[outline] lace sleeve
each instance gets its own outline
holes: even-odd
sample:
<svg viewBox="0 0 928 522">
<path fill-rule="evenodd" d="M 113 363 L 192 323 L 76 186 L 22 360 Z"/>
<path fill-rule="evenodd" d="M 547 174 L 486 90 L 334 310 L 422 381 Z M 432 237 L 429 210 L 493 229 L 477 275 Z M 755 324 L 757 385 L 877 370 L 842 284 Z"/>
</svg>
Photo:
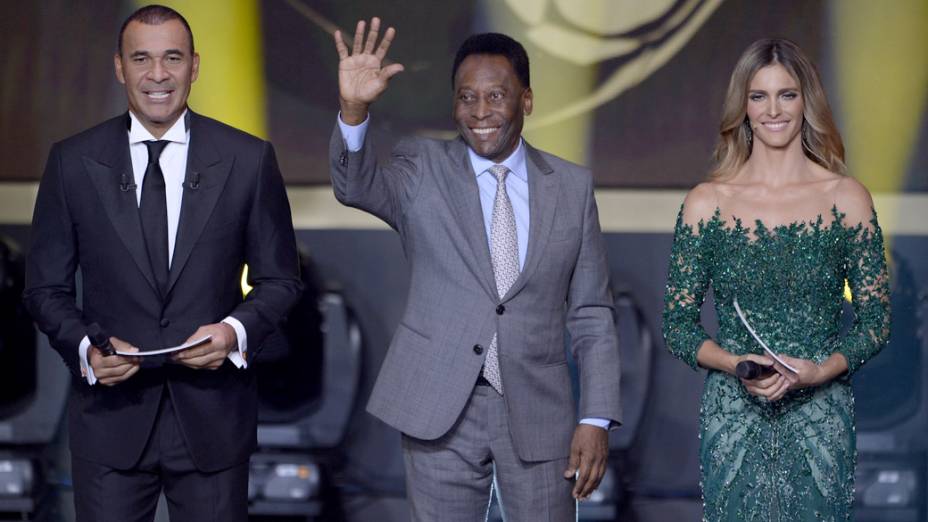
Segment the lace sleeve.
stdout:
<svg viewBox="0 0 928 522">
<path fill-rule="evenodd" d="M 705 229 L 703 221 L 699 222 L 698 231 L 694 232 L 693 226 L 684 223 L 682 207 L 676 223 L 668 273 L 668 280 L 665 293 L 662 328 L 665 343 L 671 353 L 678 357 L 695 369 L 698 369 L 696 354 L 703 342 L 709 338 L 700 321 L 700 312 L 709 280 L 705 252 L 703 245 Z"/>
<path fill-rule="evenodd" d="M 878 352 L 888 342 L 890 330 L 890 293 L 889 278 L 885 259 L 883 237 L 874 211 L 868 226 L 862 223 L 850 229 L 847 244 L 846 267 L 847 280 L 852 294 L 852 304 L 855 317 L 853 325 L 848 334 L 838 343 L 837 352 L 845 355 L 848 365 L 848 375 L 854 373 L 857 369 Z"/>
</svg>

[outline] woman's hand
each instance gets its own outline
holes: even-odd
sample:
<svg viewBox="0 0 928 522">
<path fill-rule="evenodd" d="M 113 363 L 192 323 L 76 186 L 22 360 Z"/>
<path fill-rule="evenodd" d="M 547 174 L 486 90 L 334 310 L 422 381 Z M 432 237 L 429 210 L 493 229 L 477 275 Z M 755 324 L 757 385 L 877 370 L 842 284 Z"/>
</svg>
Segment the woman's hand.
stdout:
<svg viewBox="0 0 928 522">
<path fill-rule="evenodd" d="M 740 379 L 741 383 L 750 394 L 772 401 L 782 397 L 789 388 L 791 382 L 777 369 L 777 365 L 773 359 L 765 355 L 751 354 L 746 354 L 737 357 L 735 364 L 745 361 L 751 361 L 765 367 L 771 368 L 774 371 L 754 379 Z"/>
<path fill-rule="evenodd" d="M 782 360 L 798 371 L 794 372 L 768 357 L 750 354 L 741 357 L 763 364 L 761 360 L 768 361 L 774 370 L 774 375 L 752 380 L 741 379 L 747 391 L 753 395 L 766 398 L 770 402 L 782 399 L 789 391 L 818 386 L 827 382 L 832 379 L 821 366 L 810 360 L 791 357 L 783 355 L 778 355 Z"/>
<path fill-rule="evenodd" d="M 799 389 L 819 386 L 829 381 L 833 377 L 829 377 L 821 366 L 810 360 L 792 357 L 784 355 L 778 355 L 782 360 L 797 370 L 797 372 L 793 372 L 785 368 L 781 364 L 776 364 L 777 371 L 781 372 L 789 378 L 792 383 L 790 389 Z"/>
</svg>

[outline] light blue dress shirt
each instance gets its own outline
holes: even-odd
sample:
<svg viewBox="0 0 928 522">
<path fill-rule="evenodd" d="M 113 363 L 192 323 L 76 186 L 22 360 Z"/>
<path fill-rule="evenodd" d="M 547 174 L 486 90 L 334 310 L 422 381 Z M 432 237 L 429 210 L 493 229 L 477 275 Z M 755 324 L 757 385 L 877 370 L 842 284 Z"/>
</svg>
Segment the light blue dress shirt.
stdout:
<svg viewBox="0 0 928 522">
<path fill-rule="evenodd" d="M 524 267 L 528 243 L 530 216 L 528 174 L 526 166 L 525 148 L 521 139 L 515 151 L 500 164 L 506 166 L 510 171 L 505 180 L 506 188 L 515 216 L 519 256 L 519 264 L 520 272 Z M 498 163 L 480 156 L 468 147 L 469 158 L 477 180 L 488 246 L 492 252 L 491 236 L 492 216 L 498 184 L 497 179 L 487 170 Z"/>
<path fill-rule="evenodd" d="M 520 270 L 523 268 L 527 251 L 530 217 L 528 174 L 525 147 L 522 139 L 514 152 L 501 163 L 496 163 L 480 156 L 468 147 L 469 158 L 477 180 L 487 240 L 491 242 L 491 231 L 492 215 L 498 183 L 496 179 L 487 169 L 497 164 L 505 165 L 510 171 L 505 180 L 507 191 L 514 211 L 517 231 Z M 370 116 L 357 126 L 349 125 L 343 122 L 339 115 L 338 122 L 342 136 L 348 150 L 354 153 L 362 148 Z M 579 422 L 607 429 L 611 423 L 608 419 L 598 418 L 583 418 Z"/>
</svg>

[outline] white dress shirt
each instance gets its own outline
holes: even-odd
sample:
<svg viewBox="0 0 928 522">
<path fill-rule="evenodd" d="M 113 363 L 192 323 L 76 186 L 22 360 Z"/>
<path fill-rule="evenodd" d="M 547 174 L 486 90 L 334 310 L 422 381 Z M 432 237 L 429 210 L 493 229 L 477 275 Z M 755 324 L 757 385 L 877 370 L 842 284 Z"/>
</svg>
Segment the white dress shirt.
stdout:
<svg viewBox="0 0 928 522">
<path fill-rule="evenodd" d="M 513 208 L 516 223 L 520 270 L 523 268 L 527 251 L 530 219 L 529 189 L 525 147 L 521 138 L 516 150 L 500 163 L 481 157 L 468 146 L 469 158 L 477 180 L 487 241 L 491 241 L 492 214 L 498 183 L 495 177 L 488 172 L 489 167 L 499 164 L 506 166 L 510 171 L 505 180 L 507 193 Z M 369 120 L 369 115 L 361 124 L 354 126 L 344 123 L 339 114 L 338 121 L 341 134 L 349 151 L 356 152 L 362 148 Z M 594 418 L 581 418 L 580 423 L 592 425 L 607 429 L 611 423 L 610 419 Z"/>
<path fill-rule="evenodd" d="M 159 162 L 165 181 L 168 228 L 168 267 L 171 264 L 179 221 L 189 145 L 190 133 L 185 127 L 186 109 L 175 123 L 160 139 L 169 142 L 160 155 Z M 130 111 L 131 125 L 128 131 L 128 141 L 136 191 L 137 204 L 140 203 L 144 178 L 148 163 L 148 150 L 144 142 L 158 140 L 139 122 L 134 114 Z M 229 352 L 228 357 L 237 368 L 247 368 L 245 356 L 247 349 L 247 336 L 244 326 L 236 319 L 230 316 L 221 321 L 232 326 L 236 333 L 239 350 Z M 90 346 L 90 340 L 85 335 L 79 346 L 81 368 L 89 384 L 94 385 L 97 380 L 87 358 L 87 352 Z"/>
</svg>

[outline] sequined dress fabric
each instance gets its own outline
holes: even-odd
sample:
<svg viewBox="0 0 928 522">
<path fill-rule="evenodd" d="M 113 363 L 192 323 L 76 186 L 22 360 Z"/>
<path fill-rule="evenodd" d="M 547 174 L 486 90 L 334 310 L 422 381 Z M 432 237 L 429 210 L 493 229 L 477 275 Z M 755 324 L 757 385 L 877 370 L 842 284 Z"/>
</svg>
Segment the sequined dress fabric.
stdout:
<svg viewBox="0 0 928 522">
<path fill-rule="evenodd" d="M 664 338 L 670 351 L 695 369 L 697 348 L 709 337 L 700 324 L 700 307 L 711 285 L 720 326 L 716 341 L 731 354 L 761 353 L 761 349 L 740 322 L 732 305 L 735 297 L 758 335 L 776 352 L 820 362 L 839 351 L 848 359 L 849 373 L 825 385 L 789 392 L 782 400 L 770 403 L 748 394 L 736 377 L 711 369 L 706 376 L 700 415 L 700 459 L 705 521 L 851 521 L 856 457 L 853 398 L 849 377 L 887 342 L 889 331 L 889 289 L 882 236 L 875 212 L 868 223 L 848 224 L 836 207 L 828 218 L 768 228 L 758 220 L 750 228 L 737 219 L 724 220 L 718 207 L 712 217 L 693 226 L 684 222 L 682 207 L 676 223 L 663 318 Z M 839 336 L 845 279 L 852 290 L 855 319 L 851 331 Z"/>
</svg>

